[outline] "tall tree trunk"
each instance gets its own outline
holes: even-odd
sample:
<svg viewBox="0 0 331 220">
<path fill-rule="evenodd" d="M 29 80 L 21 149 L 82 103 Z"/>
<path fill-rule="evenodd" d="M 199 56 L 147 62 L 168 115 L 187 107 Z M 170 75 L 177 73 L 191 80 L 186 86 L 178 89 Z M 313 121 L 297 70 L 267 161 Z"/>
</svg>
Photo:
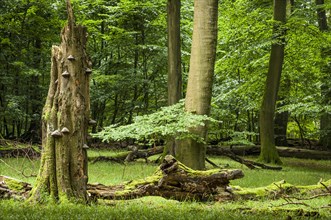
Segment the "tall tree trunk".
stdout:
<svg viewBox="0 0 331 220">
<path fill-rule="evenodd" d="M 287 129 L 290 113 L 289 115 L 289 111 L 286 111 L 282 112 L 276 112 L 274 121 L 275 123 L 274 131 L 275 137 L 275 145 L 278 146 L 288 146 L 287 137 Z M 281 93 L 278 98 L 278 107 L 281 107 L 287 104 L 285 103 L 286 96 L 290 91 L 291 83 L 290 79 L 286 79 L 284 85 L 281 85 Z M 294 11 L 294 0 L 287 0 L 287 17 L 290 17 Z"/>
<path fill-rule="evenodd" d="M 275 121 L 274 133 L 275 135 L 275 145 L 278 146 L 288 146 L 287 139 L 287 128 L 289 116 L 289 112 L 287 111 L 283 111 L 285 112 L 277 113 L 276 113 L 274 121 Z"/>
<path fill-rule="evenodd" d="M 331 114 L 327 112 L 321 115 L 320 122 L 320 144 L 325 147 L 331 149 Z M 330 80 L 331 80 L 330 73 L 330 68 L 329 66 L 324 64 L 322 67 L 322 72 L 324 76 L 324 77 L 321 88 L 322 100 L 322 104 L 325 105 L 330 105 L 331 101 Z M 323 32 L 327 32 L 328 30 L 328 25 L 325 8 L 323 8 L 324 4 L 324 0 L 316 0 L 316 5 L 318 6 L 317 11 L 317 17 L 320 31 Z M 321 52 L 321 55 L 324 60 L 331 56 L 330 48 L 323 48 Z"/>
<path fill-rule="evenodd" d="M 168 104 L 169 106 L 177 103 L 182 97 L 182 86 L 181 63 L 181 57 L 180 34 L 180 10 L 181 4 L 180 0 L 168 0 L 167 7 L 167 12 L 168 18 L 167 22 L 168 34 Z M 169 152 L 170 155 L 176 156 L 175 151 L 176 153 L 176 140 L 171 140 L 169 139 L 166 145 L 165 151 Z"/>
<path fill-rule="evenodd" d="M 196 114 L 205 115 L 209 115 L 212 92 L 212 88 L 217 40 L 217 27 L 218 5 L 218 0 L 194 0 L 194 21 L 192 45 L 189 76 L 185 104 L 186 111 Z M 205 144 L 196 141 L 192 139 L 186 139 L 181 141 L 176 152 L 177 158 L 186 165 L 194 169 L 205 170 L 205 156 L 206 148 Z M 207 126 L 192 128 L 192 131 L 205 139 L 207 132 Z"/>
<path fill-rule="evenodd" d="M 290 113 L 289 115 L 289 111 L 285 111 L 281 112 L 277 112 L 275 115 L 275 120 L 274 118 L 275 125 L 274 129 L 275 141 L 275 145 L 278 146 L 288 146 L 287 137 L 287 129 Z M 287 94 L 289 94 L 291 84 L 290 79 L 286 79 L 284 85 L 282 85 L 281 91 L 279 96 L 278 99 L 277 107 L 281 107 L 285 105 L 286 105 L 285 96 Z"/>
<path fill-rule="evenodd" d="M 32 191 L 30 201 L 38 202 L 53 201 L 65 202 L 63 201 L 87 202 L 88 196 L 86 191 L 87 179 L 87 158 L 86 151 L 87 129 L 90 113 L 89 86 L 89 78 L 91 65 L 86 54 L 85 49 L 87 37 L 87 31 L 85 27 L 75 25 L 71 5 L 69 0 L 67 0 L 68 20 L 68 25 L 63 29 L 61 34 L 62 40 L 61 46 L 52 46 L 52 57 L 51 78 L 48 96 L 43 111 L 42 121 L 43 141 L 43 149 L 40 168 L 36 183 Z"/>
<path fill-rule="evenodd" d="M 274 0 L 274 18 L 275 22 L 277 22 L 274 26 L 273 34 L 276 42 L 272 44 L 271 53 L 269 63 L 269 67 L 265 87 L 264 95 L 260 112 L 260 127 L 261 149 L 260 160 L 269 163 L 281 163 L 281 161 L 275 146 L 274 133 L 274 123 L 275 109 L 281 74 L 284 56 L 285 38 L 285 34 L 284 27 L 282 27 L 286 20 L 286 0 Z"/>
</svg>

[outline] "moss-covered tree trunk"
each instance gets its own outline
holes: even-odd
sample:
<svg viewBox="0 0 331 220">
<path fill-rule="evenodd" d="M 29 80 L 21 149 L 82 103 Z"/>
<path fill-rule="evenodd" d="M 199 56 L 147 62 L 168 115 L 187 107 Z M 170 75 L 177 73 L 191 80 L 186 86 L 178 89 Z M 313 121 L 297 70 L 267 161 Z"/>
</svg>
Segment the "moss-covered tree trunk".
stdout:
<svg viewBox="0 0 331 220">
<path fill-rule="evenodd" d="M 274 18 L 275 22 L 273 33 L 274 37 L 277 41 L 272 44 L 271 53 L 269 63 L 269 67 L 265 87 L 264 95 L 260 112 L 260 130 L 261 150 L 260 159 L 265 162 L 281 163 L 278 153 L 275 146 L 274 131 L 274 123 L 275 109 L 280 80 L 284 56 L 285 39 L 284 41 L 285 33 L 283 25 L 286 20 L 286 7 L 287 3 L 286 0 L 274 0 Z"/>
<path fill-rule="evenodd" d="M 88 198 L 86 190 L 87 180 L 87 159 L 86 150 L 87 130 L 89 119 L 90 110 L 89 89 L 89 76 L 91 72 L 91 65 L 85 52 L 85 48 L 87 37 L 87 32 L 85 27 L 75 25 L 70 0 L 67 1 L 68 19 L 68 23 L 61 32 L 62 41 L 60 46 L 52 46 L 52 60 L 50 84 L 47 99 L 43 110 L 42 123 L 43 138 L 42 139 L 43 148 L 41 161 L 41 165 L 36 183 L 32 191 L 30 200 L 40 202 L 47 200 L 62 201 L 72 200 L 86 202 Z"/>
<path fill-rule="evenodd" d="M 209 115 L 212 92 L 212 87 L 216 52 L 217 34 L 218 0 L 194 0 L 194 22 L 190 63 L 190 67 L 185 104 L 185 110 L 192 113 L 203 115 Z M 186 139 L 181 142 L 176 150 L 176 155 L 177 159 L 189 167 L 194 169 L 201 170 L 205 169 L 205 158 L 206 146 L 202 143 L 200 143 L 193 139 Z M 201 126 L 191 130 L 205 139 L 207 132 L 207 126 Z"/>
</svg>

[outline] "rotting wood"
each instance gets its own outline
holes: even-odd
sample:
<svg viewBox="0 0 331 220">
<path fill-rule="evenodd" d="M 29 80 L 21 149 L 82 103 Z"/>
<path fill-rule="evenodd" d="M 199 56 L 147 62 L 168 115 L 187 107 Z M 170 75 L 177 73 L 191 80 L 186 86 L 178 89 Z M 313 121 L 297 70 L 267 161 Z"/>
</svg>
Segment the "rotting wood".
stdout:
<svg viewBox="0 0 331 220">
<path fill-rule="evenodd" d="M 79 202 L 84 203 L 88 202 L 88 196 L 86 191 L 88 178 L 87 159 L 87 148 L 88 124 L 90 117 L 90 95 L 89 88 L 90 76 L 85 73 L 86 68 L 92 68 L 92 63 L 86 52 L 87 34 L 87 28 L 80 25 L 76 25 L 70 0 L 65 0 L 68 14 L 68 20 L 67 25 L 61 30 L 61 44 L 58 46 L 52 46 L 50 81 L 48 93 L 42 115 L 42 144 L 43 148 L 40 163 L 40 168 L 36 182 L 30 196 L 29 201 L 33 203 L 46 203 L 50 201 L 63 202 Z"/>
<path fill-rule="evenodd" d="M 327 181 L 320 180 L 316 185 L 302 186 L 297 186 L 290 184 L 283 180 L 264 187 L 250 188 L 242 188 L 238 186 L 230 186 L 225 183 L 233 179 L 242 177 L 241 171 L 235 170 L 228 170 L 198 171 L 192 170 L 188 168 L 188 172 L 182 170 L 182 165 L 170 158 L 170 163 L 164 163 L 163 167 L 161 166 L 153 176 L 147 177 L 141 180 L 130 181 L 124 184 L 110 186 L 106 186 L 102 184 L 88 184 L 88 192 L 95 200 L 100 199 L 112 200 L 131 199 L 146 196 L 160 196 L 173 199 L 182 200 L 192 199 L 197 200 L 208 200 L 221 201 L 229 199 L 236 200 L 248 200 L 265 198 L 275 200 L 279 199 L 290 200 L 296 202 L 331 196 L 331 179 Z M 14 199 L 25 200 L 32 188 L 30 184 L 5 176 L 0 176 L 0 199 Z M 323 208 L 330 208 L 331 206 L 327 205 Z M 203 175 L 204 172 L 210 175 Z M 196 184 L 199 180 L 201 184 Z M 202 190 L 207 190 L 205 194 Z"/>
<path fill-rule="evenodd" d="M 32 188 L 30 184 L 21 181 L 10 177 L 4 176 L 0 176 L 0 199 L 12 199 L 25 200 L 28 196 Z"/>
<path fill-rule="evenodd" d="M 232 159 L 233 160 L 245 165 L 246 166 L 251 169 L 254 169 L 259 167 L 263 169 L 277 170 L 281 170 L 283 168 L 279 166 L 271 166 L 261 163 L 245 159 L 242 158 L 233 153 L 232 151 L 227 149 L 223 149 L 222 156 L 226 156 Z"/>
<path fill-rule="evenodd" d="M 250 188 L 242 188 L 238 186 L 233 186 L 231 189 L 234 195 L 234 199 L 257 199 L 262 198 L 275 199 L 279 199 L 281 198 L 285 200 L 290 199 L 294 201 L 309 200 L 321 197 L 327 196 L 331 196 L 331 178 L 330 180 L 324 181 L 320 180 L 316 185 L 302 186 L 296 186 L 288 183 L 284 180 L 277 182 L 275 182 L 269 185 L 264 187 Z"/>
<path fill-rule="evenodd" d="M 233 170 L 216 169 L 205 171 L 198 171 L 190 169 L 170 155 L 167 155 L 154 175 L 144 178 L 146 179 L 133 181 L 122 185 L 111 186 L 107 186 L 100 184 L 88 184 L 88 192 L 93 198 L 108 199 L 128 199 L 146 196 L 161 196 L 165 198 L 170 198 L 180 200 L 195 200 L 199 201 L 214 200 L 227 200 L 232 199 L 232 193 L 227 190 L 230 180 L 241 178 L 244 176 L 242 171 L 237 169 Z"/>
</svg>

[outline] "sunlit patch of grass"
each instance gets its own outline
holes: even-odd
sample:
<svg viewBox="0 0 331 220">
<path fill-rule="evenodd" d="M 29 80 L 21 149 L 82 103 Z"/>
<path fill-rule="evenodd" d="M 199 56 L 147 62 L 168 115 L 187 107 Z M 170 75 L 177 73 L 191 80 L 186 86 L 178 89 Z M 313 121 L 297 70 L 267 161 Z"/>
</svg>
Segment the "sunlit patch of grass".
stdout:
<svg viewBox="0 0 331 220">
<path fill-rule="evenodd" d="M 92 149 L 88 150 L 88 157 L 93 158 L 95 158 L 99 156 L 115 156 L 121 153 L 126 152 L 125 150 L 115 150 L 99 149 Z"/>
<path fill-rule="evenodd" d="M 291 158 L 282 158 L 283 164 L 283 169 L 279 171 L 275 170 L 257 169 L 250 169 L 243 165 L 230 159 L 223 157 L 209 157 L 213 162 L 221 166 L 228 165 L 227 168 L 230 169 L 239 169 L 243 170 L 245 176 L 244 178 L 231 181 L 231 185 L 238 185 L 242 187 L 258 187 L 265 186 L 277 181 L 284 180 L 292 184 L 297 185 L 312 185 L 317 183 L 321 179 L 327 180 L 331 178 L 331 161 L 321 160 L 311 160 Z M 248 157 L 247 159 L 255 161 L 256 157 Z"/>
<path fill-rule="evenodd" d="M 19 157 L 17 158 L 0 158 L 0 175 L 3 175 L 12 177 L 32 184 L 35 182 L 36 176 L 38 172 L 40 164 L 40 160 L 33 160 L 26 157 Z"/>
<path fill-rule="evenodd" d="M 125 201 L 100 201 L 99 205 L 93 204 L 89 206 L 68 204 L 56 206 L 28 205 L 21 202 L 7 201 L 0 200 L 1 213 L 0 219 L 180 219 L 255 219 L 284 219 L 288 218 L 297 219 L 315 218 L 317 214 L 319 219 L 328 219 L 331 214 L 330 208 L 322 208 L 331 203 L 330 197 L 322 197 L 318 199 L 299 201 L 303 204 L 289 204 L 285 199 L 273 200 L 263 198 L 259 200 L 203 203 L 193 202 L 180 202 L 159 197 L 143 197 L 143 198 Z M 316 184 L 322 178 L 326 180 L 331 179 L 331 161 L 306 160 L 290 158 L 283 158 L 283 170 L 279 171 L 257 169 L 251 170 L 243 165 L 225 157 L 208 157 L 215 163 L 227 169 L 242 169 L 245 175 L 242 179 L 231 181 L 231 185 L 236 185 L 249 188 L 265 186 L 283 179 L 294 185 L 309 185 Z M 89 183 L 97 182 L 108 185 L 121 183 L 125 181 L 144 178 L 155 172 L 157 165 L 152 163 L 145 163 L 143 159 L 133 163 L 121 164 L 110 162 L 89 163 Z M 39 160 L 30 160 L 26 158 L 0 158 L 0 175 L 7 175 L 33 184 L 36 177 L 24 177 L 38 172 Z M 113 156 L 120 152 L 90 150 L 87 154 L 94 156 Z M 250 160 L 255 160 L 255 157 L 249 157 Z M 211 164 L 206 167 L 212 168 Z"/>
<path fill-rule="evenodd" d="M 98 162 L 94 164 L 89 164 L 89 182 L 92 183 L 96 183 L 96 182 L 108 185 L 111 184 L 116 184 L 131 180 L 143 178 L 152 174 L 155 172 L 157 166 L 154 164 L 147 164 L 143 162 L 130 163 L 126 164 L 121 164 L 110 162 Z"/>
<path fill-rule="evenodd" d="M 242 169 L 246 177 L 237 180 L 231 181 L 231 185 L 238 185 L 242 187 L 256 187 L 265 186 L 277 181 L 284 180 L 295 185 L 309 185 L 316 184 L 321 178 L 325 180 L 331 179 L 331 161 L 315 160 L 308 160 L 292 158 L 282 158 L 284 163 L 282 171 L 278 171 L 258 169 L 252 170 L 241 164 L 225 157 L 209 157 L 212 161 L 222 167 L 229 169 Z M 110 162 L 105 162 L 89 163 L 89 183 L 116 184 L 130 180 L 143 178 L 152 174 L 156 169 L 157 164 L 151 163 L 146 163 L 142 160 L 134 163 L 121 164 Z M 5 175 L 13 177 L 29 183 L 34 183 L 36 174 L 38 173 L 39 165 L 39 160 L 31 160 L 27 158 L 0 158 L 0 175 Z M 113 156 L 124 151 L 89 150 L 88 155 L 97 156 Z M 250 160 L 255 160 L 257 157 L 249 157 Z M 211 168 L 213 167 L 207 163 L 207 168 Z M 157 155 L 153 158 L 156 159 Z"/>
</svg>

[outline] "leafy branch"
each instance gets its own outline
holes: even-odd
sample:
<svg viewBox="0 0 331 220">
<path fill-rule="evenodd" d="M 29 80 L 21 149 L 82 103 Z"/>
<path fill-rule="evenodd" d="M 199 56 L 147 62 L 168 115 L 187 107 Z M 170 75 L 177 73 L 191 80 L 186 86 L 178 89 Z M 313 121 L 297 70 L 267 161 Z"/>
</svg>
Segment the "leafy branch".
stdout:
<svg viewBox="0 0 331 220">
<path fill-rule="evenodd" d="M 105 129 L 91 136 L 102 139 L 102 141 L 118 141 L 130 139 L 134 139 L 138 142 L 144 142 L 147 140 L 149 145 L 153 144 L 158 140 L 164 138 L 173 137 L 177 139 L 192 138 L 203 143 L 205 142 L 204 138 L 190 132 L 190 128 L 201 126 L 205 126 L 207 122 L 216 122 L 216 120 L 205 115 L 199 115 L 191 113 L 185 111 L 184 106 L 184 102 L 180 101 L 178 104 L 161 108 L 161 110 L 154 113 L 135 117 L 134 123 L 127 125 L 120 126 L 116 125 L 112 125 L 104 128 Z"/>
</svg>

